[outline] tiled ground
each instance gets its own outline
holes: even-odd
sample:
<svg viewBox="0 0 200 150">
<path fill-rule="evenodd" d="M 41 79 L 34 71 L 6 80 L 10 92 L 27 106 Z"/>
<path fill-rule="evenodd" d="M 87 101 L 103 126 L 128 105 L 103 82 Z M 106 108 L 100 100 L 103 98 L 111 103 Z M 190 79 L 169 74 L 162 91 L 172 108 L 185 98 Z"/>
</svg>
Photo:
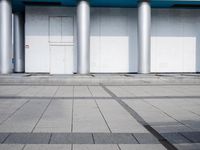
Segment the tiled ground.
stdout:
<svg viewBox="0 0 200 150">
<path fill-rule="evenodd" d="M 103 86 L 64 86 L 4 85 L 0 85 L 0 144 L 0 150 L 54 150 L 56 149 L 63 150 L 132 150 L 136 149 L 141 150 L 163 150 L 175 145 L 174 149 L 200 149 L 200 85 L 185 84 L 179 85 L 174 84 L 172 85 L 167 84 L 159 85 Z"/>
</svg>

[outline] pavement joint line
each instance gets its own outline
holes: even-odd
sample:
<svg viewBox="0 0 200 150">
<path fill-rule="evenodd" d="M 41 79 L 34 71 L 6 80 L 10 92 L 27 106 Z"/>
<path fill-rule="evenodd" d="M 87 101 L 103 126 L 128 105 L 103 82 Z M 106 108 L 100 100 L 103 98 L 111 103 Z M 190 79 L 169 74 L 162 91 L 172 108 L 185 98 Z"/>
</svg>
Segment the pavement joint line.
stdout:
<svg viewBox="0 0 200 150">
<path fill-rule="evenodd" d="M 73 92 L 72 105 L 72 111 L 71 124 L 71 132 L 73 132 L 73 128 L 74 116 L 73 118 L 74 114 L 74 94 L 75 92 L 74 91 L 75 87 L 73 85 Z"/>
<path fill-rule="evenodd" d="M 24 144 L 22 148 L 22 150 L 24 150 L 26 146 L 26 144 Z"/>
<path fill-rule="evenodd" d="M 58 86 L 54 93 L 49 102 L 40 116 L 38 120 L 33 128 L 31 132 L 33 132 L 42 118 L 45 113 L 52 102 L 54 97 L 56 94 L 59 88 Z"/>
<path fill-rule="evenodd" d="M 194 141 L 190 139 L 186 136 L 180 132 L 178 134 L 182 136 L 186 139 L 192 143 L 196 143 Z"/>
<path fill-rule="evenodd" d="M 119 144 L 117 144 L 118 149 L 121 150 L 121 146 L 120 148 Z"/>
<path fill-rule="evenodd" d="M 151 105 L 151 106 L 160 111 L 169 117 L 176 121 L 182 125 L 183 125 L 191 129 L 194 129 L 190 127 L 190 126 L 183 123 L 170 115 L 158 107 L 152 104 L 151 103 L 144 100 L 141 100 L 147 104 Z"/>
<path fill-rule="evenodd" d="M 1 122 L 0 121 L 0 125 L 1 125 L 9 119 L 23 107 L 31 101 L 29 100 L 27 100 L 21 105 L 13 112 L 5 119 Z"/>
<path fill-rule="evenodd" d="M 103 89 L 115 99 L 127 112 L 129 112 L 130 115 L 135 119 L 146 129 L 155 137 L 156 137 L 161 144 L 166 148 L 169 150 L 179 150 L 165 138 L 158 132 L 147 123 L 139 114 L 124 102 L 111 91 L 104 85 L 101 85 Z"/>
<path fill-rule="evenodd" d="M 198 86 L 200 86 L 200 83 L 169 83 L 171 84 L 167 83 L 169 84 L 165 83 L 156 83 L 158 84 L 152 83 L 145 83 L 144 85 L 144 81 L 143 83 L 131 84 L 103 84 L 106 86 L 195 86 L 193 85 Z M 90 84 L 82 84 L 84 85 L 76 84 L 69 84 L 65 85 L 57 84 L 48 84 L 42 83 L 38 84 L 32 83 L 20 83 L 16 84 L 10 83 L 0 83 L 0 86 L 98 86 L 102 85 L 102 83 Z"/>
<path fill-rule="evenodd" d="M 94 144 L 95 144 L 94 134 L 92 134 L 93 145 Z"/>
<path fill-rule="evenodd" d="M 139 140 L 136 138 L 134 134 L 131 134 L 134 139 L 140 144 Z"/>
<path fill-rule="evenodd" d="M 110 132 L 111 134 L 112 132 L 112 131 L 108 124 L 108 123 L 105 118 L 105 117 L 102 112 L 97 102 L 97 99 L 94 97 L 93 97 L 97 106 L 98 109 L 100 113 L 106 124 L 106 125 L 108 128 Z M 94 96 L 89 88 L 88 86 L 88 89 L 90 92 L 92 96 Z"/>
<path fill-rule="evenodd" d="M 200 114 L 197 113 L 192 111 L 193 110 L 189 110 L 185 109 L 188 111 L 198 116 L 199 118 L 200 116 Z M 196 103 L 196 105 L 200 105 L 199 103 Z"/>
<path fill-rule="evenodd" d="M 50 137 L 48 143 L 49 144 L 50 144 L 52 136 L 52 134 L 51 132 Z"/>
<path fill-rule="evenodd" d="M 3 140 L 1 144 L 3 144 L 8 138 L 11 134 L 12 133 L 8 133 L 8 134 L 4 140 Z"/>
<path fill-rule="evenodd" d="M 200 99 L 200 96 L 143 96 L 139 97 L 141 96 L 131 97 L 123 97 L 119 96 L 118 98 L 123 99 Z M 6 99 L 26 99 L 33 100 L 37 99 L 44 100 L 48 100 L 52 98 L 53 97 L 34 97 L 36 96 L 32 97 L 34 96 L 29 97 L 25 96 L 27 97 L 19 96 L 0 96 L 0 101 Z M 77 100 L 86 99 L 90 99 L 105 100 L 103 99 L 111 100 L 114 98 L 112 97 L 54 97 L 54 100 L 59 99 L 71 100 L 72 99 Z"/>
</svg>

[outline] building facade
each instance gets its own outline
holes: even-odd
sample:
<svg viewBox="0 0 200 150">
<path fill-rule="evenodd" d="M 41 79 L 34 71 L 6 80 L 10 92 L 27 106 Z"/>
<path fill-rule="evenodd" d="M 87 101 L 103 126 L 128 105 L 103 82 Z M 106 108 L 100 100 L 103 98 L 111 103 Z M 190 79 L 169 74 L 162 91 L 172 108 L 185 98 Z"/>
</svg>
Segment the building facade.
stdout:
<svg viewBox="0 0 200 150">
<path fill-rule="evenodd" d="M 67 74 L 112 73 L 171 73 L 185 72 L 193 73 L 200 72 L 200 0 L 190 1 L 192 0 L 93 0 L 4 0 L 0 0 L 0 74 L 8 74 L 13 72 L 20 73 L 22 72 L 33 73 Z M 14 42 L 14 59 L 12 59 L 12 41 Z M 12 62 L 14 65 L 14 70 L 12 70 Z"/>
</svg>

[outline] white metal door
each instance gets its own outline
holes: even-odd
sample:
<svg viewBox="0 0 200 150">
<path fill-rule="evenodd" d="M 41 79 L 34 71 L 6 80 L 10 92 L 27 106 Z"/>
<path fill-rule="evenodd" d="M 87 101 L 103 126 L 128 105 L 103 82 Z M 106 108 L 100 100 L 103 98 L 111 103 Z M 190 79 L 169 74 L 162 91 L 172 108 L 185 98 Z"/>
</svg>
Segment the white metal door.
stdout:
<svg viewBox="0 0 200 150">
<path fill-rule="evenodd" d="M 73 56 L 73 46 L 67 45 L 51 45 L 50 48 L 50 73 L 53 74 L 72 74 L 73 72 L 73 57 L 70 56 Z"/>
<path fill-rule="evenodd" d="M 50 74 L 72 74 L 74 70 L 73 55 L 73 44 L 74 40 L 73 18 L 71 17 L 50 17 L 49 22 L 49 32 L 50 52 Z"/>
<path fill-rule="evenodd" d="M 64 74 L 65 72 L 65 47 L 63 46 L 51 46 L 50 49 L 51 54 L 50 55 L 50 73 L 53 74 Z"/>
</svg>

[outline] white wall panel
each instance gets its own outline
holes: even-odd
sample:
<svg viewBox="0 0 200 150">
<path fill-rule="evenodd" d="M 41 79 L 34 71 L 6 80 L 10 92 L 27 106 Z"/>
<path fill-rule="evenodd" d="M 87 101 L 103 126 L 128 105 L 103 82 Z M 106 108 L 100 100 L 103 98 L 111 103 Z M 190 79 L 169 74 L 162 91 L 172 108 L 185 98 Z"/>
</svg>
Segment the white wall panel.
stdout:
<svg viewBox="0 0 200 150">
<path fill-rule="evenodd" d="M 137 20 L 136 16 L 137 16 L 136 10 L 132 9 L 114 8 L 95 8 L 97 9 L 92 9 L 91 16 L 91 61 L 90 59 L 91 72 L 103 73 L 132 72 L 137 72 Z"/>
<path fill-rule="evenodd" d="M 151 72 L 194 72 L 199 71 L 199 67 L 198 63 L 200 58 L 197 54 L 200 50 L 198 44 L 200 41 L 199 37 L 200 33 L 200 27 L 197 25 L 200 20 L 196 17 L 200 14 L 200 10 L 177 9 L 156 9 L 152 11 L 152 27 L 151 50 Z"/>
</svg>

